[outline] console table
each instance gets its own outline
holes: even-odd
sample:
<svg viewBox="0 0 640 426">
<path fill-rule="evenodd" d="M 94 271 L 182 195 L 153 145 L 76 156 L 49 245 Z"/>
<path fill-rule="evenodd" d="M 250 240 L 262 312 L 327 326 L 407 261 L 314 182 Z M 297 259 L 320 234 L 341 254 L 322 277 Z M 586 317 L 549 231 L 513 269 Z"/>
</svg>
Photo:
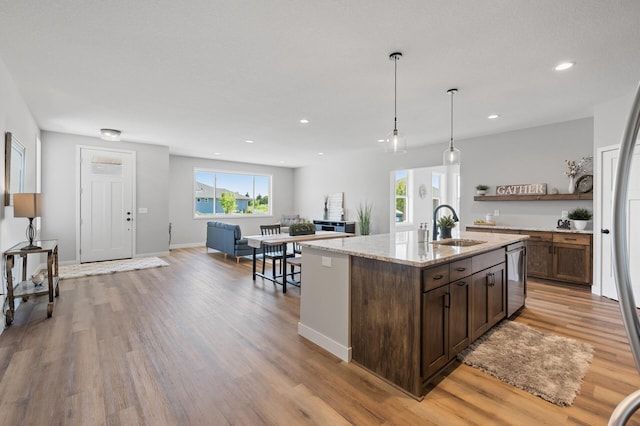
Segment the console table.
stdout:
<svg viewBox="0 0 640 426">
<path fill-rule="evenodd" d="M 343 221 L 319 220 L 313 220 L 314 225 L 315 223 L 317 231 L 328 231 L 343 232 L 355 234 L 355 222 Z"/>
<path fill-rule="evenodd" d="M 12 247 L 3 253 L 4 257 L 7 285 L 7 292 L 9 308 L 6 313 L 5 321 L 7 326 L 10 326 L 13 321 L 15 312 L 15 297 L 22 297 L 24 302 L 31 296 L 44 295 L 49 294 L 49 302 L 47 308 L 47 316 L 51 317 L 53 312 L 54 298 L 59 296 L 58 255 L 58 244 L 57 240 L 45 240 L 33 242 L 41 248 L 30 250 L 21 250 L 30 243 L 28 242 L 22 242 Z M 42 254 L 46 252 L 47 258 L 47 276 L 45 280 L 47 284 L 43 283 L 36 285 L 32 281 L 27 275 L 27 261 L 28 255 Z M 16 255 L 22 257 L 22 280 L 14 285 L 12 271 L 14 265 L 14 259 Z"/>
</svg>

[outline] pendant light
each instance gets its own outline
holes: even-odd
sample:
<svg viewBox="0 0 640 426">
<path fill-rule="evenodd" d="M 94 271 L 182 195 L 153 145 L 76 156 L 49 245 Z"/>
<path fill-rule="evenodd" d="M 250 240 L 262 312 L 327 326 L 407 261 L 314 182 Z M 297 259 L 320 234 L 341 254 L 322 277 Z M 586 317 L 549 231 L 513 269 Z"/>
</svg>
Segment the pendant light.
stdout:
<svg viewBox="0 0 640 426">
<path fill-rule="evenodd" d="M 460 164 L 460 160 L 461 156 L 460 150 L 454 147 L 453 132 L 453 95 L 459 90 L 452 88 L 447 91 L 451 96 L 451 135 L 450 139 L 449 146 L 443 153 L 443 165 L 456 165 Z"/>
<path fill-rule="evenodd" d="M 390 53 L 389 59 L 394 62 L 394 129 L 387 137 L 385 147 L 385 151 L 395 154 L 402 154 L 407 152 L 407 140 L 398 132 L 397 125 L 397 62 L 402 57 L 402 53 L 398 52 Z"/>
</svg>

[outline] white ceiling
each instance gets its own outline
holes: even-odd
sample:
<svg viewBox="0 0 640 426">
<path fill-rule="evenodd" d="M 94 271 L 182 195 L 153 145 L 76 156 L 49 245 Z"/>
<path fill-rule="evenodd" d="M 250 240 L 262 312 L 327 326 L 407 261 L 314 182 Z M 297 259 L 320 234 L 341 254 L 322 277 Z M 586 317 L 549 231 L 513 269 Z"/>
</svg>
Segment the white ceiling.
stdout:
<svg viewBox="0 0 640 426">
<path fill-rule="evenodd" d="M 377 142 L 393 129 L 393 63 L 387 57 L 396 50 L 405 54 L 398 64 L 398 127 L 407 137 L 410 148 L 449 140 L 449 88 L 456 87 L 454 136 L 460 139 L 590 116 L 594 105 L 630 93 L 640 81 L 640 0 L 400 0 L 108 0 L 45 1 L 39 0 L 0 0 L 0 56 L 13 76 L 41 129 L 96 137 L 102 127 L 122 129 L 123 140 L 168 145 L 174 154 L 293 167 L 313 162 L 320 151 L 331 157 L 343 152 L 382 149 Z M 558 74 L 552 67 L 564 60 L 576 61 L 573 69 Z M 502 115 L 497 121 L 485 118 L 494 111 Z M 300 125 L 300 118 L 309 118 L 310 124 Z"/>
</svg>

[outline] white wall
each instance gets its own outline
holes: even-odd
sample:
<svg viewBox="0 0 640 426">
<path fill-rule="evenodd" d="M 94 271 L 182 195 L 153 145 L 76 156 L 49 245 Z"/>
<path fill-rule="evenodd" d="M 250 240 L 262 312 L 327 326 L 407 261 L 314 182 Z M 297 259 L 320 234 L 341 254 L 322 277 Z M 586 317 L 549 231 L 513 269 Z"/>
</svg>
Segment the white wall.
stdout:
<svg viewBox="0 0 640 426">
<path fill-rule="evenodd" d="M 7 131 L 12 133 L 25 147 L 26 163 L 24 192 L 36 192 L 36 139 L 41 133 L 31 113 L 1 58 L 0 61 L 0 130 L 1 128 L 0 139 L 2 143 L 0 167 L 0 186 L 2 194 L 4 194 L 5 159 L 4 154 L 4 135 Z M 4 251 L 16 244 L 25 240 L 25 231 L 29 220 L 22 218 L 13 219 L 13 207 L 4 207 L 2 196 L 0 211 L 0 250 Z M 4 261 L 0 268 L 2 275 L 2 293 L 0 299 L 1 306 L 4 306 L 6 285 Z M 32 273 L 38 265 L 37 256 L 30 256 L 28 266 L 28 274 Z M 19 277 L 17 267 L 14 271 L 15 276 Z M 0 326 L 0 334 L 4 328 Z"/>
<path fill-rule="evenodd" d="M 43 237 L 59 239 L 59 261 L 70 263 L 79 261 L 76 257 L 76 225 L 79 212 L 76 211 L 76 188 L 80 185 L 76 180 L 77 173 L 76 154 L 77 145 L 136 151 L 136 204 L 138 208 L 148 208 L 148 214 L 136 214 L 136 252 L 133 256 L 160 255 L 168 252 L 169 200 L 169 152 L 166 146 L 125 142 L 107 142 L 98 138 L 44 131 L 42 135 L 43 181 L 42 185 Z"/>
<path fill-rule="evenodd" d="M 169 211 L 170 221 L 172 225 L 172 233 L 171 248 L 204 245 L 206 238 L 206 224 L 210 219 L 195 219 L 193 208 L 193 190 L 194 168 L 210 169 L 219 171 L 263 174 L 272 176 L 272 194 L 271 199 L 273 215 L 268 217 L 247 217 L 219 220 L 228 223 L 232 223 L 240 225 L 243 235 L 260 234 L 260 225 L 278 222 L 282 214 L 300 213 L 293 208 L 293 170 L 289 168 L 267 166 L 171 155 L 170 160 L 170 175 L 169 196 L 171 201 Z"/>
<path fill-rule="evenodd" d="M 476 184 L 486 184 L 491 187 L 488 194 L 495 194 L 495 185 L 508 184 L 546 183 L 548 192 L 555 186 L 562 194 L 568 192 L 568 179 L 564 173 L 566 169 L 565 160 L 579 160 L 584 156 L 593 155 L 593 120 L 588 118 L 576 120 L 471 139 L 457 143 L 463 154 L 461 168 L 461 221 L 467 226 L 475 220 L 484 218 L 486 214 L 498 209 L 501 216 L 494 218 L 500 224 L 535 227 L 554 228 L 563 210 L 570 210 L 576 207 L 583 207 L 592 210 L 593 201 L 555 201 L 533 202 L 529 201 L 475 202 L 473 198 Z"/>
<path fill-rule="evenodd" d="M 461 178 L 461 203 L 459 215 L 462 227 L 473 223 L 474 219 L 483 219 L 487 212 L 500 209 L 499 223 L 518 226 L 555 227 L 562 211 L 578 206 L 592 209 L 591 201 L 501 202 L 473 202 L 476 185 L 480 183 L 490 185 L 495 190 L 495 185 L 543 182 L 566 193 L 568 180 L 564 174 L 566 159 L 579 160 L 582 156 L 593 155 L 593 119 L 588 118 L 459 141 L 455 144 L 462 151 Z M 373 203 L 372 222 L 372 233 L 388 233 L 390 225 L 390 206 L 389 171 L 405 168 L 415 168 L 441 165 L 442 153 L 448 144 L 443 143 L 412 149 L 405 155 L 386 155 L 381 148 L 355 156 L 325 154 L 313 165 L 295 170 L 295 204 L 298 211 L 308 217 L 317 218 L 322 217 L 323 193 L 345 192 L 345 213 L 348 220 L 356 220 L 355 212 L 359 203 L 365 200 Z"/>
</svg>

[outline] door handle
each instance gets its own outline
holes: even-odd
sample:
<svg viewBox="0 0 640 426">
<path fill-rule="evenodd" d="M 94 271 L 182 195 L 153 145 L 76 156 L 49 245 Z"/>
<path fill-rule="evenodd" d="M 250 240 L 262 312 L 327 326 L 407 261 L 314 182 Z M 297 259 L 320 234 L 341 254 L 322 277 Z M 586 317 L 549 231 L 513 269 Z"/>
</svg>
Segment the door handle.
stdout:
<svg viewBox="0 0 640 426">
<path fill-rule="evenodd" d="M 609 229 L 601 229 L 601 233 L 604 234 L 608 234 L 610 233 Z"/>
</svg>

